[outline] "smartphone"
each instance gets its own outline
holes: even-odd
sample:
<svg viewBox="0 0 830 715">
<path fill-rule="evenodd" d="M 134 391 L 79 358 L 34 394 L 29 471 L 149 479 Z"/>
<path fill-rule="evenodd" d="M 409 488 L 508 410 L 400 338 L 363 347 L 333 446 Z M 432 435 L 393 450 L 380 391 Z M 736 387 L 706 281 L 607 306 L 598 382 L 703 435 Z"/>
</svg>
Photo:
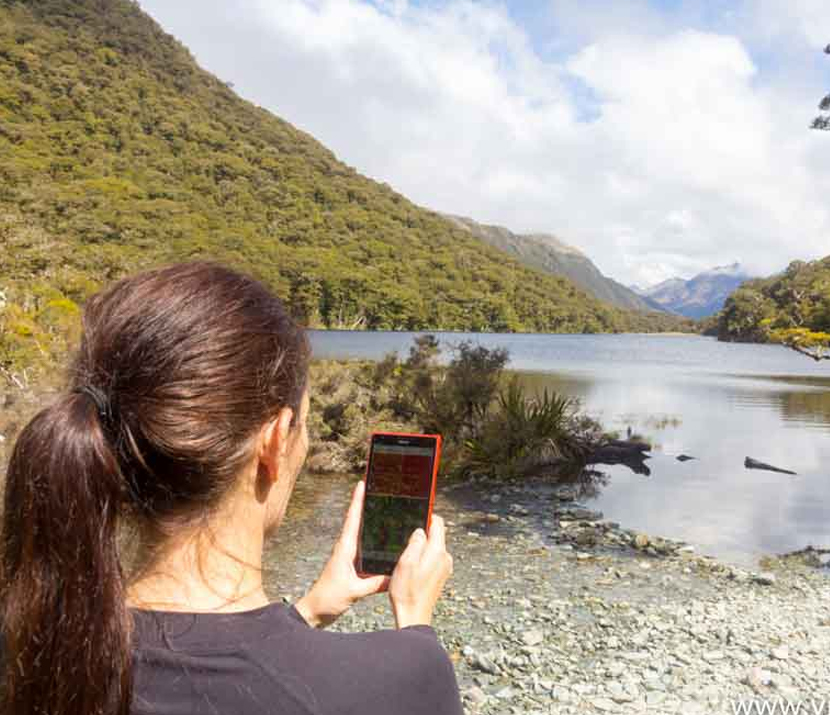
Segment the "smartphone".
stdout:
<svg viewBox="0 0 830 715">
<path fill-rule="evenodd" d="M 428 533 L 432 510 L 442 441 L 440 435 L 385 433 L 372 433 L 366 475 L 366 484 L 356 568 L 361 575 L 391 574 L 413 531 L 419 527 Z"/>
</svg>

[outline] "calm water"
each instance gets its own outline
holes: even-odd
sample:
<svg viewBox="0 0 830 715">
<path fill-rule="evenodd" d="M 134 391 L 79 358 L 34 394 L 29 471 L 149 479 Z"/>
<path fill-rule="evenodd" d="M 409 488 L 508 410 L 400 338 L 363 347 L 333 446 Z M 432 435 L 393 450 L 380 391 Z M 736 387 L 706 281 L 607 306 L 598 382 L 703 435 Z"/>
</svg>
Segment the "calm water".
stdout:
<svg viewBox="0 0 830 715">
<path fill-rule="evenodd" d="M 535 389 L 546 387 L 580 398 L 584 410 L 601 421 L 607 429 L 632 430 L 649 438 L 655 446 L 648 476 L 636 474 L 622 466 L 601 467 L 611 478 L 590 505 L 625 526 L 694 543 L 699 551 L 736 563 L 752 566 L 759 555 L 813 546 L 830 546 L 830 364 L 815 362 L 779 346 L 724 344 L 709 338 L 635 335 L 571 336 L 438 333 L 445 346 L 467 339 L 483 345 L 507 347 L 511 354 L 510 368 L 524 373 L 524 379 Z M 406 355 L 413 333 L 313 332 L 312 337 L 316 357 L 377 359 L 391 351 Z M 745 456 L 798 472 L 796 476 L 744 469 Z M 695 461 L 677 462 L 679 453 L 694 456 Z"/>
</svg>

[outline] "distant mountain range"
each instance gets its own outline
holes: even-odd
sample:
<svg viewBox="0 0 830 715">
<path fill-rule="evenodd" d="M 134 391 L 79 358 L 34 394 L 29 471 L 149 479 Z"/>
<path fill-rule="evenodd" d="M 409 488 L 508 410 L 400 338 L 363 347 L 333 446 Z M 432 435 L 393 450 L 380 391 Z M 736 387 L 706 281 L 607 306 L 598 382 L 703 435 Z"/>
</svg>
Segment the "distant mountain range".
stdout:
<svg viewBox="0 0 830 715">
<path fill-rule="evenodd" d="M 665 310 L 696 319 L 713 315 L 721 310 L 728 296 L 744 282 L 752 278 L 737 262 L 727 266 L 717 267 L 699 274 L 688 280 L 677 278 L 669 279 L 649 288 L 629 287 L 644 298 L 655 302 Z"/>
<path fill-rule="evenodd" d="M 671 312 L 647 295 L 639 295 L 631 289 L 604 275 L 582 251 L 565 243 L 552 234 L 541 233 L 517 234 L 504 227 L 482 224 L 466 217 L 445 214 L 445 217 L 477 238 L 515 257 L 524 264 L 542 271 L 567 278 L 598 299 L 623 308 L 643 312 L 654 311 Z"/>
</svg>

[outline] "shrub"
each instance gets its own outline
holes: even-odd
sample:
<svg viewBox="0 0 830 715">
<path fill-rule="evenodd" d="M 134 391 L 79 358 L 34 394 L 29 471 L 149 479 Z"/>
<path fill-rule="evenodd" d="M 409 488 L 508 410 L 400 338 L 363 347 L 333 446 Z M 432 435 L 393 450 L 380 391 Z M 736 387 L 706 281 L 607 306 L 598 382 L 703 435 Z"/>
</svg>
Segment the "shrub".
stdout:
<svg viewBox="0 0 830 715">
<path fill-rule="evenodd" d="M 447 364 L 442 364 L 439 343 L 433 335 L 417 337 L 406 360 L 400 361 L 394 353 L 377 362 L 316 363 L 313 369 L 312 420 L 310 428 L 313 444 L 309 467 L 320 470 L 346 471 L 365 467 L 367 441 L 372 431 L 397 431 L 439 433 L 445 439 L 441 470 L 445 476 L 477 474 L 513 478 L 550 461 L 571 465 L 579 463 L 602 434 L 598 423 L 579 413 L 577 400 L 546 391 L 539 397 L 529 398 L 515 376 L 507 381 L 504 370 L 510 356 L 505 348 L 492 349 L 464 342 L 450 348 L 453 356 Z"/>
<path fill-rule="evenodd" d="M 529 398 L 515 376 L 498 394 L 495 409 L 489 410 L 473 437 L 465 441 L 462 456 L 456 470 L 462 474 L 472 473 L 510 478 L 522 475 L 534 468 L 554 460 L 573 463 L 584 457 L 586 451 L 575 421 L 578 402 L 572 398 L 545 391 L 539 397 Z"/>
</svg>

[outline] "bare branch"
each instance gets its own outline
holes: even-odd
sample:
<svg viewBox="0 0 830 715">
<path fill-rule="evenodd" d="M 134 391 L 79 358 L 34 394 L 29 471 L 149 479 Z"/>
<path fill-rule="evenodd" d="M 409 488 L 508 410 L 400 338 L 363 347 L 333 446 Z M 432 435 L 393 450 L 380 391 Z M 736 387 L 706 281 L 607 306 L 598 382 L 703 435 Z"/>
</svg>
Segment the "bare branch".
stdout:
<svg viewBox="0 0 830 715">
<path fill-rule="evenodd" d="M 11 385 L 21 390 L 25 390 L 26 388 L 25 384 L 23 383 L 17 375 L 6 368 L 0 365 L 0 373 L 7 381 Z M 26 376 L 23 377 L 26 379 Z"/>
<path fill-rule="evenodd" d="M 785 346 L 797 352 L 807 356 L 817 361 L 826 360 L 830 360 L 830 353 L 826 353 L 820 348 L 808 349 L 810 348 L 805 348 L 794 343 L 784 343 Z"/>
</svg>

